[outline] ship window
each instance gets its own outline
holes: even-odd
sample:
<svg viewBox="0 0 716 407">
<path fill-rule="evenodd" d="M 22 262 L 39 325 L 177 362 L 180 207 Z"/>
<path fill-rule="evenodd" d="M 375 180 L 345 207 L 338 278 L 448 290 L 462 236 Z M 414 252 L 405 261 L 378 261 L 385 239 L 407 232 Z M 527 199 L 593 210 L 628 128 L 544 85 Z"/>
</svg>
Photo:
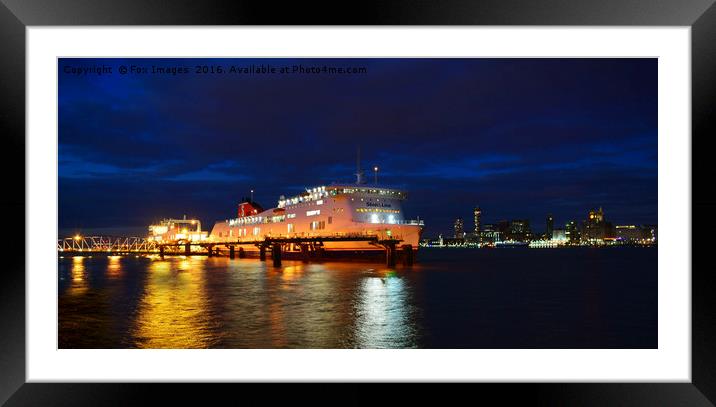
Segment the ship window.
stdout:
<svg viewBox="0 0 716 407">
<path fill-rule="evenodd" d="M 294 231 L 294 224 L 289 224 L 288 223 L 287 228 L 288 233 L 293 233 Z"/>
<path fill-rule="evenodd" d="M 332 224 L 332 218 L 330 215 L 328 218 L 328 224 Z"/>
<path fill-rule="evenodd" d="M 311 230 L 321 230 L 325 229 L 325 221 L 315 221 L 311 222 Z"/>
</svg>

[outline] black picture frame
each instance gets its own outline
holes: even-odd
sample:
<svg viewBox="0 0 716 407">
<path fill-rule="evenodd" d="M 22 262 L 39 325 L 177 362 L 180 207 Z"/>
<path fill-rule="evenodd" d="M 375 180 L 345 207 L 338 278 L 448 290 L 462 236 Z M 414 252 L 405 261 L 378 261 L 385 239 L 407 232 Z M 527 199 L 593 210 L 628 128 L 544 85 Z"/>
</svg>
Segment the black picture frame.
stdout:
<svg viewBox="0 0 716 407">
<path fill-rule="evenodd" d="M 351 384 L 339 384 L 327 387 L 314 384 L 279 392 L 268 390 L 263 386 L 250 390 L 244 385 L 219 386 L 168 384 L 161 385 L 131 384 L 26 383 L 25 314 L 25 258 L 33 248 L 25 242 L 25 217 L 16 215 L 25 211 L 25 134 L 25 47 L 27 26 L 68 25 L 253 25 L 565 25 L 691 26 L 692 90 L 692 219 L 698 219 L 698 228 L 692 227 L 692 379 L 690 383 L 612 383 L 478 384 L 474 386 L 455 386 L 441 393 L 443 403 L 489 400 L 496 395 L 502 401 L 546 405 L 713 405 L 716 401 L 716 319 L 711 292 L 716 285 L 716 277 L 709 266 L 695 267 L 709 242 L 696 236 L 712 230 L 716 201 L 705 189 L 697 190 L 695 185 L 712 180 L 715 170 L 705 158 L 711 153 L 706 144 L 711 116 L 711 102 L 716 100 L 716 8 L 712 0 L 570 0 L 520 0 L 404 2 L 335 2 L 326 8 L 306 2 L 282 4 L 267 2 L 164 1 L 0 0 L 0 26 L 2 54 L 0 61 L 0 121 L 6 130 L 2 134 L 4 156 L 2 162 L 4 191 L 1 202 L 6 227 L 10 232 L 0 283 L 0 402 L 10 406 L 33 405 L 125 405 L 147 399 L 143 392 L 161 392 L 164 404 L 190 401 L 194 395 L 209 406 L 229 392 L 233 401 L 255 395 L 269 397 L 271 403 L 294 401 L 306 398 L 314 402 L 369 403 L 377 394 Z M 429 386 L 396 387 L 379 389 L 381 402 L 405 402 L 412 397 L 420 397 Z M 340 394 L 340 399 L 331 399 L 330 393 Z"/>
</svg>

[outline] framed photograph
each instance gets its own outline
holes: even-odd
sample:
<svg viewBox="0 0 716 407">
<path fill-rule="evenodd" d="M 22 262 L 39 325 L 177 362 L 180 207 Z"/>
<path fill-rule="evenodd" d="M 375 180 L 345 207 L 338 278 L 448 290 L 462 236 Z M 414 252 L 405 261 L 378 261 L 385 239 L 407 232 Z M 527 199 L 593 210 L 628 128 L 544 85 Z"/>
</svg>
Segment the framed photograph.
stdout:
<svg viewBox="0 0 716 407">
<path fill-rule="evenodd" d="M 80 404 L 126 404 L 139 395 L 140 383 L 245 382 L 359 383 L 470 382 L 511 402 L 580 405 L 711 405 L 715 398 L 711 287 L 715 281 L 705 268 L 693 267 L 694 249 L 706 244 L 691 231 L 708 230 L 713 201 L 698 193 L 693 182 L 714 172 L 702 159 L 714 84 L 716 11 L 709 1 L 663 4 L 618 3 L 530 4 L 519 1 L 496 4 L 368 5 L 352 14 L 320 17 L 307 10 L 274 10 L 218 4 L 199 10 L 186 2 L 159 9 L 141 2 L 120 5 L 5 1 L 0 12 L 6 51 L 2 66 L 3 116 L 12 129 L 8 136 L 6 213 L 25 212 L 24 222 L 10 214 L 8 246 L 23 229 L 23 255 L 14 254 L 3 285 L 2 400 L 9 405 Z M 349 390 L 352 403 L 369 400 L 359 388 Z M 707 225 L 692 230 L 694 217 Z"/>
</svg>

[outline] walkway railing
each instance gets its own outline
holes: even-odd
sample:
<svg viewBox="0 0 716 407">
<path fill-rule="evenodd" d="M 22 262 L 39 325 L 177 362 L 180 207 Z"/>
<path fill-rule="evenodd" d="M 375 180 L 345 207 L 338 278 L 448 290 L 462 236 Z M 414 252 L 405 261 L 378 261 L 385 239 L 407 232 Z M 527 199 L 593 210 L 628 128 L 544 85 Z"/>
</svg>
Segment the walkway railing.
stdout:
<svg viewBox="0 0 716 407">
<path fill-rule="evenodd" d="M 99 236 L 77 236 L 70 238 L 58 239 L 57 248 L 58 252 L 154 252 L 159 252 L 159 247 L 157 243 L 142 237 L 121 237 Z"/>
</svg>

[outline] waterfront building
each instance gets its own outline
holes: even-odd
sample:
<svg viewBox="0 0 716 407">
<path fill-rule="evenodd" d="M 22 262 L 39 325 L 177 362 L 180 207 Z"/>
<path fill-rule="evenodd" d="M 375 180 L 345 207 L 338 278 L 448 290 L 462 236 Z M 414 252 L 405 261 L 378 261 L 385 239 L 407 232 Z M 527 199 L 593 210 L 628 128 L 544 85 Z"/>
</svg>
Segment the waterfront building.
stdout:
<svg viewBox="0 0 716 407">
<path fill-rule="evenodd" d="M 656 225 L 617 225 L 615 228 L 615 236 L 617 241 L 624 243 L 632 243 L 649 244 L 656 241 Z"/>
<path fill-rule="evenodd" d="M 569 221 L 565 226 L 565 236 L 567 240 L 570 244 L 575 244 L 579 243 L 581 237 L 578 225 L 575 221 Z"/>
<path fill-rule="evenodd" d="M 506 239 L 514 241 L 523 242 L 532 240 L 532 232 L 530 228 L 530 221 L 526 219 L 510 220 L 507 232 L 505 235 Z"/>
<path fill-rule="evenodd" d="M 503 233 L 499 231 L 497 225 L 491 224 L 485 224 L 483 228 L 480 233 L 480 239 L 483 244 L 492 244 L 501 242 L 503 239 Z"/>
<path fill-rule="evenodd" d="M 560 242 L 564 242 L 568 241 L 566 231 L 565 229 L 561 229 L 557 228 L 559 229 L 553 229 L 552 232 L 551 236 L 551 240 Z"/>
<path fill-rule="evenodd" d="M 497 223 L 496 228 L 495 230 L 503 234 L 503 236 L 507 234 L 509 232 L 510 226 L 510 222 L 506 220 L 502 220 Z"/>
<path fill-rule="evenodd" d="M 464 247 L 465 245 L 465 239 L 463 238 L 444 238 L 443 241 L 443 246 L 448 247 Z"/>
<path fill-rule="evenodd" d="M 454 237 L 457 239 L 463 239 L 465 234 L 464 231 L 464 223 L 462 218 L 459 218 L 455 220 L 454 225 Z"/>
<path fill-rule="evenodd" d="M 603 222 L 604 220 L 604 213 L 602 207 L 601 207 L 597 210 L 590 210 L 589 215 L 589 220 L 593 221 L 596 223 Z"/>
<path fill-rule="evenodd" d="M 636 241 L 640 240 L 644 238 L 644 232 L 642 228 L 636 225 L 617 225 L 615 228 L 615 232 L 617 240 L 628 242 L 632 241 Z"/>
<path fill-rule="evenodd" d="M 478 233 L 465 233 L 464 240 L 466 245 L 473 246 L 478 246 L 481 241 L 480 234 Z"/>
<path fill-rule="evenodd" d="M 601 241 L 610 238 L 614 238 L 614 232 L 611 223 L 607 222 L 605 219 L 604 213 L 601 207 L 597 210 L 590 210 L 588 217 L 584 223 L 582 230 L 582 240 L 590 242 Z"/>
<path fill-rule="evenodd" d="M 420 243 L 420 247 L 441 247 L 445 244 L 444 243 L 443 239 L 441 234 L 438 238 L 425 238 L 421 239 Z"/>
</svg>

